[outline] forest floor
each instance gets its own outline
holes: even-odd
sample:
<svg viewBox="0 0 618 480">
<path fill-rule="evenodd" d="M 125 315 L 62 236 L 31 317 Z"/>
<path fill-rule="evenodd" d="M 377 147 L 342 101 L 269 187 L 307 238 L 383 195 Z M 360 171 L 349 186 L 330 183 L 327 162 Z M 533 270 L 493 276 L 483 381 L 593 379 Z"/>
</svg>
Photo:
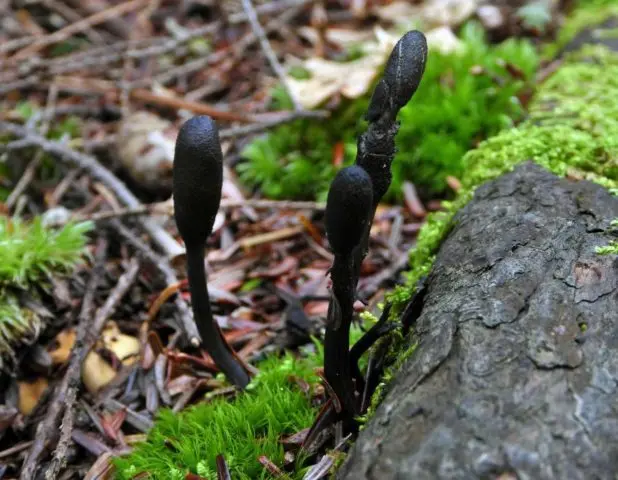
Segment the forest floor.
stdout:
<svg viewBox="0 0 618 480">
<path fill-rule="evenodd" d="M 178 412 L 208 396 L 232 398 L 236 393 L 216 371 L 211 359 L 192 342 L 196 331 L 192 319 L 182 244 L 173 219 L 171 177 L 174 143 L 180 125 L 193 115 L 208 115 L 217 121 L 225 159 L 222 204 L 207 249 L 208 282 L 215 314 L 225 336 L 243 360 L 253 365 L 275 351 L 312 344 L 311 336 L 320 337 L 329 299 L 328 270 L 333 260 L 323 228 L 324 203 L 313 195 L 291 199 L 266 197 L 260 188 L 242 181 L 243 150 L 257 135 L 300 119 L 327 119 L 343 102 L 367 97 L 389 49 L 382 48 L 354 71 L 332 70 L 332 64 L 354 57 L 357 44 L 394 30 L 405 19 L 422 19 L 424 29 L 435 31 L 429 47 L 447 49 L 468 19 L 478 20 L 493 43 L 512 37 L 526 37 L 536 44 L 552 42 L 571 2 L 501 2 L 461 1 L 449 10 L 445 1 L 332 0 L 213 1 L 113 0 L 0 3 L 0 132 L 2 136 L 1 211 L 6 218 L 43 216 L 49 226 L 60 226 L 72 222 L 91 222 L 87 237 L 88 260 L 79 263 L 71 275 L 49 277 L 47 287 L 25 306 L 44 318 L 44 326 L 30 341 L 16 349 L 16 361 L 4 363 L 0 386 L 0 478 L 34 478 L 33 471 L 49 470 L 51 478 L 108 478 L 112 456 L 126 453 L 146 436 L 161 407 Z M 429 194 L 416 187 L 412 178 L 403 182 L 397 200 L 379 206 L 371 232 L 370 249 L 360 274 L 358 311 L 378 312 L 386 292 L 398 283 L 425 217 L 460 188 L 457 177 L 451 174 L 443 191 Z M 311 85 L 302 87 L 289 72 L 304 67 L 318 60 Z M 328 163 L 337 169 L 343 164 L 344 142 L 333 142 Z M 291 99 L 290 108 L 275 108 L 277 87 Z M 262 464 L 274 477 L 281 467 L 264 458 Z M 538 68 L 537 80 L 555 68 L 548 61 Z M 71 362 L 71 358 L 82 359 L 94 347 L 86 362 Z M 316 387 L 316 398 L 325 394 Z"/>
</svg>

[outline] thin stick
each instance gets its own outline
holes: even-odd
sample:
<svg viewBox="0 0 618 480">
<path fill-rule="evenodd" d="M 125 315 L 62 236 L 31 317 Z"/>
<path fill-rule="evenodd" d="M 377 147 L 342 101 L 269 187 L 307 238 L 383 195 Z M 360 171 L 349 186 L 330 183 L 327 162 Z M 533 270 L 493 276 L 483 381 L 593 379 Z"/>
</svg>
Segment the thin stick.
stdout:
<svg viewBox="0 0 618 480">
<path fill-rule="evenodd" d="M 0 121 L 0 132 L 7 132 L 22 138 L 31 145 L 40 147 L 44 151 L 74 164 L 87 171 L 94 177 L 101 181 L 115 193 L 119 200 L 129 207 L 134 208 L 141 206 L 140 202 L 121 180 L 116 177 L 113 173 L 98 162 L 95 157 L 77 152 L 58 142 L 49 140 L 44 137 L 33 132 L 22 126 L 9 122 Z M 171 258 L 184 253 L 184 249 L 174 238 L 152 219 L 145 218 L 140 220 L 144 228 L 151 236 L 154 242 Z"/>
<path fill-rule="evenodd" d="M 265 54 L 270 64 L 293 103 L 296 111 L 304 110 L 300 104 L 292 94 L 285 72 L 272 48 L 264 30 L 259 22 L 256 12 L 251 0 L 242 0 L 243 8 L 254 33 L 258 39 L 261 47 Z"/>
<path fill-rule="evenodd" d="M 159 256 L 147 245 L 138 238 L 133 235 L 130 230 L 123 225 L 119 220 L 114 219 L 109 222 L 123 237 L 137 249 L 140 255 L 158 269 L 164 277 L 165 282 L 169 285 L 177 283 L 178 279 L 172 267 L 166 259 Z M 184 331 L 190 343 L 195 347 L 200 346 L 200 339 L 198 331 L 188 306 L 184 299 L 180 295 L 176 295 L 175 303 L 180 315 L 180 321 Z"/>
<path fill-rule="evenodd" d="M 286 123 L 299 119 L 306 118 L 314 118 L 318 119 L 323 118 L 328 118 L 330 114 L 327 110 L 296 110 L 295 111 L 283 113 L 279 117 L 272 120 L 266 120 L 258 123 L 229 128 L 221 130 L 219 135 L 220 139 L 227 139 L 252 134 Z"/>
<path fill-rule="evenodd" d="M 62 469 L 66 464 L 66 457 L 68 448 L 70 445 L 74 422 L 73 413 L 73 408 L 76 400 L 77 392 L 77 388 L 69 388 L 65 397 L 64 413 L 60 429 L 60 438 L 52 460 L 49 465 L 45 475 L 45 480 L 55 480 Z"/>
<path fill-rule="evenodd" d="M 91 327 L 87 329 L 86 334 L 88 338 L 84 337 L 83 350 L 86 354 L 90 350 L 99 337 L 105 323 L 128 290 L 135 281 L 141 265 L 137 259 L 132 259 L 127 270 L 119 279 L 103 306 L 98 309 Z M 71 388 L 67 393 L 65 410 L 61 428 L 61 436 L 53 458 L 46 473 L 46 480 L 54 480 L 63 467 L 66 459 L 66 451 L 70 443 L 73 427 L 73 415 L 72 406 L 76 400 L 76 388 Z M 91 319 L 91 310 L 88 313 Z"/>
<path fill-rule="evenodd" d="M 67 402 L 72 398 L 69 389 L 73 390 L 77 388 L 79 381 L 80 366 L 87 352 L 84 347 L 84 341 L 91 323 L 95 292 L 100 279 L 104 260 L 107 250 L 107 240 L 101 239 L 98 243 L 96 251 L 96 261 L 83 300 L 79 320 L 76 338 L 67 370 L 50 403 L 45 418 L 37 427 L 34 442 L 24 463 L 20 476 L 20 480 L 30 480 L 35 478 L 39 459 L 45 448 L 49 434 L 56 429 L 56 422 L 65 407 L 70 410 L 73 405 Z M 59 467 L 50 468 L 52 475 L 55 471 Z"/>
<path fill-rule="evenodd" d="M 92 329 L 90 333 L 90 343 L 95 342 L 103 328 L 107 319 L 109 319 L 115 308 L 120 302 L 131 286 L 134 284 L 140 269 L 141 265 L 138 259 L 134 258 L 130 261 L 128 268 L 118 280 L 117 284 L 109 295 L 105 303 L 97 310 L 93 323 Z"/>
<path fill-rule="evenodd" d="M 168 202 L 163 202 L 159 203 L 146 204 L 133 208 L 124 208 L 119 210 L 99 212 L 87 215 L 74 214 L 68 221 L 75 222 L 91 221 L 96 222 L 106 221 L 112 219 L 117 219 L 145 215 L 154 215 L 173 216 L 173 205 Z M 250 207 L 258 209 L 291 210 L 303 210 L 322 211 L 326 208 L 324 202 L 300 201 L 282 201 L 263 199 L 227 200 L 223 199 L 220 205 L 220 210 L 231 210 L 237 208 Z M 67 222 L 63 221 L 53 224 L 53 226 L 61 226 Z"/>
<path fill-rule="evenodd" d="M 31 44 L 15 53 L 10 60 L 20 60 L 33 55 L 43 48 L 54 43 L 61 42 L 74 35 L 101 23 L 105 22 L 112 18 L 129 12 L 138 9 L 147 4 L 150 0 L 132 0 L 132 1 L 121 3 L 105 10 L 96 13 L 42 38 L 35 41 Z"/>
<path fill-rule="evenodd" d="M 245 123 L 253 121 L 251 116 L 220 110 L 200 102 L 191 101 L 176 97 L 159 95 L 144 89 L 135 89 L 130 92 L 130 98 L 175 109 L 184 109 L 200 115 L 208 115 L 219 120 L 244 122 Z"/>
<path fill-rule="evenodd" d="M 32 160 L 27 167 L 22 176 L 11 193 L 9 195 L 6 202 L 6 206 L 10 209 L 14 206 L 17 200 L 26 189 L 34 177 L 43 157 L 43 150 L 38 150 Z M 46 135 L 49 129 L 50 122 L 53 117 L 58 94 L 58 88 L 52 83 L 48 93 L 47 103 L 40 130 L 41 135 Z"/>
<path fill-rule="evenodd" d="M 33 445 L 34 441 L 35 440 L 29 440 L 31 441 L 26 441 L 9 448 L 5 450 L 0 452 L 0 459 L 8 457 L 20 452 L 29 448 Z"/>
</svg>

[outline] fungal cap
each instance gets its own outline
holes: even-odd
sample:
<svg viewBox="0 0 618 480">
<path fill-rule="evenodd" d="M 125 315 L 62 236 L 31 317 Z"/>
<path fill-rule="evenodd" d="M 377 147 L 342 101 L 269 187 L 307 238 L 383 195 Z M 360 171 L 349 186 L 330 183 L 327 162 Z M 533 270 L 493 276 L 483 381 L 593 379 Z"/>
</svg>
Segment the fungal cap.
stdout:
<svg viewBox="0 0 618 480">
<path fill-rule="evenodd" d="M 366 117 L 370 121 L 375 121 L 384 111 L 387 103 L 391 114 L 396 114 L 398 110 L 407 104 L 418 88 L 424 72 L 427 58 L 427 44 L 425 36 L 422 32 L 415 30 L 406 33 L 395 45 L 386 64 L 382 80 L 378 83 L 371 99 Z"/>
<path fill-rule="evenodd" d="M 196 116 L 184 123 L 180 129 L 176 142 L 173 169 L 173 185 L 174 215 L 178 229 L 184 241 L 186 246 L 203 245 L 211 233 L 220 203 L 223 177 L 222 162 L 222 155 L 216 123 L 209 116 Z"/>
<path fill-rule="evenodd" d="M 332 250 L 337 254 L 349 254 L 359 244 L 368 225 L 372 209 L 373 193 L 371 179 L 365 170 L 357 165 L 352 165 L 339 171 L 331 184 L 328 194 L 325 216 L 326 230 Z"/>
</svg>

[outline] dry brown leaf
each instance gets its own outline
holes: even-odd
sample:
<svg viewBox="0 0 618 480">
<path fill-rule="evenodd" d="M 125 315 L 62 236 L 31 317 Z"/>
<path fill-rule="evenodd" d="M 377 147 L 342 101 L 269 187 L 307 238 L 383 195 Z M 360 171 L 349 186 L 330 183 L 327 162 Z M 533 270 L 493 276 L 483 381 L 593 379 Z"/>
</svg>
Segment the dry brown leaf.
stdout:
<svg viewBox="0 0 618 480">
<path fill-rule="evenodd" d="M 422 9 L 422 16 L 425 23 L 433 25 L 453 26 L 461 24 L 473 14 L 477 8 L 478 0 L 429 0 L 424 5 Z"/>
<path fill-rule="evenodd" d="M 19 398 L 19 403 L 18 408 L 21 413 L 26 416 L 30 414 L 37 405 L 41 397 L 47 388 L 49 383 L 45 377 L 39 377 L 32 382 L 18 382 Z"/>
<path fill-rule="evenodd" d="M 140 349 L 140 341 L 135 337 L 122 333 L 115 322 L 109 321 L 103 331 L 100 338 L 95 347 L 97 349 L 104 349 L 109 351 L 125 365 L 130 365 L 134 363 L 139 359 Z M 93 350 L 87 355 L 82 368 L 82 378 L 86 387 L 91 393 L 95 393 L 114 379 L 117 372 L 109 362 L 100 355 L 97 351 Z"/>
<path fill-rule="evenodd" d="M 431 30 L 426 33 L 426 37 L 429 50 L 437 50 L 444 54 L 448 54 L 454 52 L 461 52 L 464 47 L 462 41 L 457 38 L 457 37 L 450 28 L 446 26 L 442 26 Z"/>
<path fill-rule="evenodd" d="M 301 64 L 310 74 L 310 78 L 301 80 L 290 77 L 287 78 L 292 95 L 304 107 L 308 109 L 314 108 L 323 103 L 334 95 L 339 93 L 345 97 L 353 99 L 364 95 L 372 84 L 379 69 L 383 65 L 399 36 L 385 31 L 379 27 L 375 27 L 373 41 L 364 43 L 364 55 L 356 60 L 342 63 L 316 58 L 310 58 Z"/>
<path fill-rule="evenodd" d="M 93 351 L 87 355 L 82 368 L 82 380 L 88 391 L 93 394 L 111 382 L 116 377 L 116 370 L 100 355 L 97 352 Z"/>
<path fill-rule="evenodd" d="M 68 328 L 63 330 L 56 335 L 55 340 L 48 348 L 48 352 L 54 365 L 64 364 L 68 361 L 76 338 L 76 332 L 74 328 Z"/>
<path fill-rule="evenodd" d="M 403 24 L 401 23 L 409 24 L 412 19 L 419 18 L 423 7 L 413 5 L 408 1 L 396 1 L 383 5 L 377 5 L 372 8 L 372 13 L 382 20 L 385 21 L 397 24 Z"/>
<path fill-rule="evenodd" d="M 115 322 L 111 321 L 110 320 L 103 331 L 101 339 L 105 348 L 114 353 L 115 356 L 125 365 L 130 365 L 134 363 L 138 360 L 140 351 L 140 343 L 137 338 L 129 335 L 123 334 L 119 329 Z"/>
</svg>

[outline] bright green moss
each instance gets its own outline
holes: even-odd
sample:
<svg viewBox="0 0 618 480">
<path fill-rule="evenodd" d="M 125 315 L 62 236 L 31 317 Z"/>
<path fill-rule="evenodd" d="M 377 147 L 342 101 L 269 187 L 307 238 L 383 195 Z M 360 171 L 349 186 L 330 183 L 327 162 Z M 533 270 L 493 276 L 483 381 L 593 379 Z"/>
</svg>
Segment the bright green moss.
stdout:
<svg viewBox="0 0 618 480">
<path fill-rule="evenodd" d="M 579 0 L 577 9 L 573 12 L 559 32 L 558 37 L 554 43 L 548 45 L 544 48 L 543 55 L 544 58 L 551 59 L 563 48 L 581 31 L 588 27 L 600 24 L 606 19 L 613 15 L 618 15 L 618 2 L 615 0 Z"/>
<path fill-rule="evenodd" d="M 463 174 L 462 156 L 479 140 L 510 126 L 524 114 L 517 97 L 532 77 L 538 65 L 538 56 L 528 40 L 510 39 L 500 45 L 490 45 L 485 41 L 483 29 L 475 23 L 469 23 L 461 31 L 462 49 L 459 53 L 443 54 L 437 51 L 430 51 L 423 79 L 417 92 L 410 103 L 402 109 L 399 115 L 401 126 L 396 139 L 398 150 L 392 169 L 394 177 L 386 199 L 400 198 L 403 183 L 407 178 L 423 191 L 430 194 L 445 190 L 445 179 L 449 174 L 458 177 Z M 336 145 L 343 145 L 344 165 L 349 165 L 355 160 L 357 135 L 364 130 L 362 118 L 367 108 L 368 96 L 352 102 L 345 100 L 328 121 L 301 120 L 278 128 L 266 135 L 253 140 L 241 154 L 247 161 L 238 165 L 241 179 L 250 186 L 259 187 L 266 196 L 276 198 L 317 198 L 324 201 L 330 183 L 337 169 L 332 165 Z M 280 106 L 289 106 L 278 90 L 277 97 Z"/>
<path fill-rule="evenodd" d="M 407 283 L 393 292 L 390 297 L 395 304 L 397 312 L 409 298 L 418 280 L 430 270 L 435 255 L 442 239 L 447 232 L 453 215 L 470 200 L 476 187 L 511 170 L 522 161 L 531 160 L 560 176 L 569 174 L 577 175 L 600 184 L 609 189 L 618 188 L 618 55 L 601 46 L 585 48 L 567 57 L 568 62 L 543 84 L 530 108 L 529 118 L 518 127 L 505 130 L 481 143 L 477 148 L 467 153 L 464 158 L 465 172 L 461 179 L 462 188 L 455 200 L 444 204 L 446 210 L 430 215 L 426 224 L 419 233 L 416 247 L 410 252 L 410 270 Z"/>
<path fill-rule="evenodd" d="M 292 376 L 314 385 L 318 380 L 313 370 L 323 362 L 321 355 L 296 360 L 289 354 L 282 358 L 272 357 L 260 364 L 260 373 L 251 383 L 245 393 L 241 393 L 232 401 L 222 398 L 198 404 L 178 414 L 168 410 L 161 411 L 155 426 L 149 433 L 147 442 L 139 445 L 129 456 L 115 460 L 119 479 L 130 479 L 140 472 L 148 472 L 150 479 L 168 479 L 179 474 L 182 479 L 189 472 L 208 478 L 216 478 L 216 455 L 223 454 L 234 479 L 261 479 L 272 478 L 257 460 L 263 454 L 280 467 L 283 463 L 284 450 L 280 442 L 281 436 L 294 433 L 310 425 L 315 417 L 316 411 L 307 395 L 291 380 Z M 296 472 L 292 478 L 302 478 L 302 468 Z"/>
<path fill-rule="evenodd" d="M 20 306 L 18 299 L 20 291 L 29 291 L 30 295 L 35 295 L 36 288 L 45 289 L 51 276 L 70 272 L 85 255 L 86 233 L 91 227 L 90 223 L 68 225 L 60 229 L 54 229 L 43 226 L 40 217 L 29 223 L 19 219 L 0 216 L 0 369 L 6 366 L 7 360 L 14 359 L 14 349 L 21 343 L 27 343 L 42 327 L 42 321 L 36 313 Z"/>
<path fill-rule="evenodd" d="M 188 471 L 206 478 L 216 478 L 216 455 L 223 454 L 231 472 L 232 478 L 243 480 L 273 478 L 257 460 L 263 455 L 280 467 L 284 464 L 284 451 L 280 441 L 282 437 L 312 426 L 319 409 L 312 404 L 310 396 L 302 391 L 292 377 L 313 385 L 320 381 L 314 370 L 323 366 L 323 351 L 321 343 L 315 340 L 316 352 L 300 358 L 295 358 L 289 353 L 283 357 L 271 356 L 258 365 L 260 372 L 243 393 L 239 393 L 234 400 L 217 399 L 200 403 L 179 413 L 174 413 L 170 410 L 161 410 L 153 429 L 149 432 L 147 441 L 137 446 L 130 455 L 114 460 L 117 470 L 117 478 L 129 480 L 139 473 L 147 472 L 151 480 L 177 478 L 184 479 Z M 289 478 L 301 480 L 306 469 L 302 464 L 302 457 Z M 351 344 L 358 340 L 363 333 L 356 325 L 351 328 Z M 375 317 L 367 316 L 365 329 L 375 322 Z M 363 359 L 361 367 L 367 364 Z"/>
<path fill-rule="evenodd" d="M 34 284 L 46 279 L 52 273 L 66 273 L 83 257 L 86 238 L 85 234 L 92 228 L 91 223 L 84 223 L 73 225 L 68 225 L 60 229 L 45 228 L 39 216 L 29 223 L 16 218 L 0 217 L 0 287 L 17 287 L 25 289 Z"/>
</svg>

